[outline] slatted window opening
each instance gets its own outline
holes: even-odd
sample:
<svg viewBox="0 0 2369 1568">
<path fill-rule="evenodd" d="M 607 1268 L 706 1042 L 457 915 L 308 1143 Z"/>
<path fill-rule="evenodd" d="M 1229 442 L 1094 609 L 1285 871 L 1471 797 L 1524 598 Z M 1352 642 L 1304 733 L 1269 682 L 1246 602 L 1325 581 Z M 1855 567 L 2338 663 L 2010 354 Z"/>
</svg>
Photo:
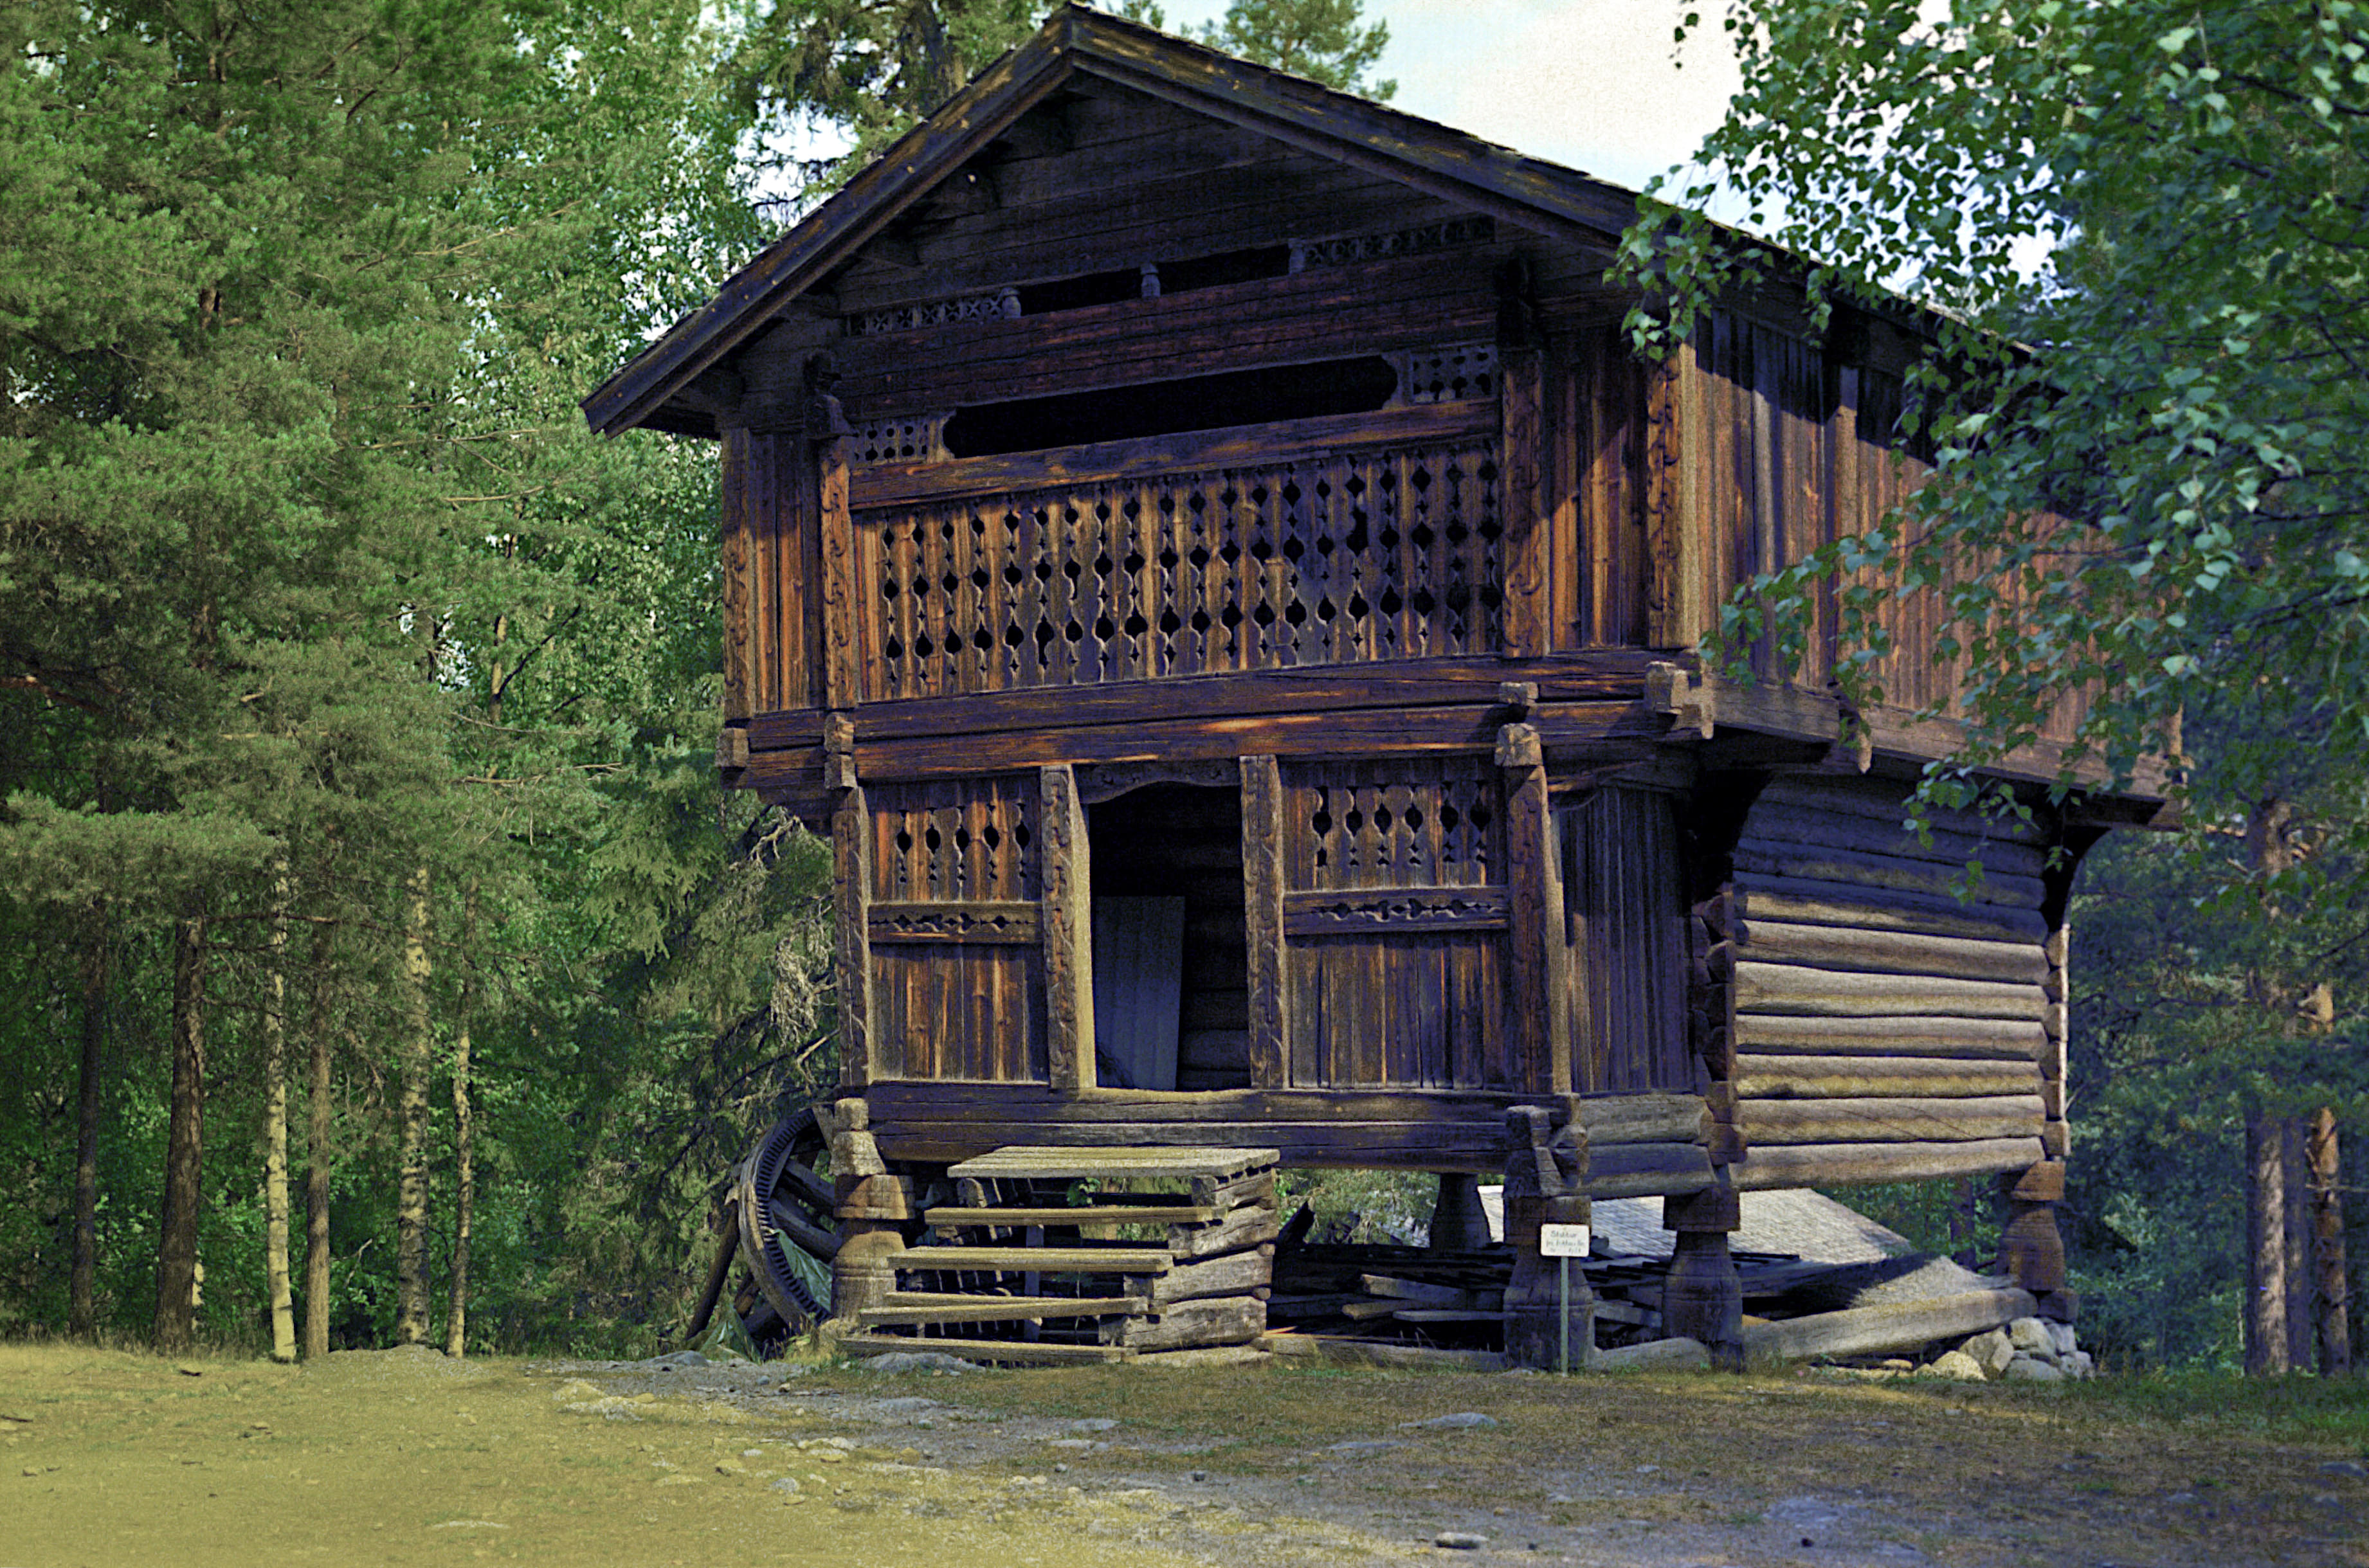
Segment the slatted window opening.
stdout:
<svg viewBox="0 0 2369 1568">
<path fill-rule="evenodd" d="M 885 1079 L 1045 1082 L 1047 1074 L 1038 905 L 1039 888 L 1036 782 L 1028 776 L 875 785 L 871 791 L 873 898 L 868 921 L 872 958 L 876 1072 Z"/>
<path fill-rule="evenodd" d="M 1501 646 L 1503 515 L 1499 467 L 1493 445 L 1466 441 L 1310 457 L 1258 467 L 1062 486 L 858 514 L 864 656 L 860 662 L 863 698 L 888 700 L 1218 672 L 1496 652 Z"/>
<path fill-rule="evenodd" d="M 1489 759 L 1477 756 L 1287 765 L 1284 773 L 1286 990 L 1293 1084 L 1318 1087 L 1507 1087 L 1516 1073 L 1505 1013 L 1507 905 L 1502 787 Z"/>
</svg>

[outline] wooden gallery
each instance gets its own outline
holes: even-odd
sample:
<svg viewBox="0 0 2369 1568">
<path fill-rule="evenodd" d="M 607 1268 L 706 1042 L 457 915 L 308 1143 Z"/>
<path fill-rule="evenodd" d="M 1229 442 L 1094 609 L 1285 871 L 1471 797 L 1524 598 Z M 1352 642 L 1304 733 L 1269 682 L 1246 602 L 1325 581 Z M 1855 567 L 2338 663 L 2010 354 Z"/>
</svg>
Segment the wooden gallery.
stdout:
<svg viewBox="0 0 2369 1568">
<path fill-rule="evenodd" d="M 1816 664 L 1790 679 L 1716 680 L 1697 652 L 1737 584 L 1872 522 L 1919 480 L 1894 435 L 1920 316 L 1847 312 L 1821 335 L 1781 288 L 1733 302 L 1664 363 L 1632 358 L 1608 272 L 1633 194 L 1406 115 L 1078 7 L 984 73 L 587 400 L 590 424 L 715 439 L 724 471 L 725 776 L 830 835 L 835 853 L 842 1099 L 821 1112 L 834 1174 L 805 1207 L 835 1258 L 836 1309 L 878 1339 L 1020 1319 L 1043 1357 L 1254 1335 L 1276 1231 L 1272 1166 L 1437 1172 L 1450 1232 L 1477 1178 L 1505 1183 L 1505 1351 L 1551 1356 L 1556 1299 L 1539 1229 L 1587 1220 L 1591 1197 L 1661 1195 L 1676 1242 L 1666 1331 L 1733 1346 L 1739 1302 L 1728 1245 L 1743 1190 L 1997 1174 L 2010 1196 L 2006 1265 L 2046 1313 L 2070 1314 L 2053 1212 L 2064 1173 L 2065 904 L 2074 864 L 2108 825 L 2143 820 L 2157 802 L 2124 794 L 2049 803 L 2058 754 L 2039 747 L 2017 773 L 2030 818 L 1943 815 L 1925 838 L 1901 829 L 1909 782 L 1951 735 L 1915 712 L 1955 683 L 1904 598 L 1887 709 L 1845 715 Z"/>
</svg>

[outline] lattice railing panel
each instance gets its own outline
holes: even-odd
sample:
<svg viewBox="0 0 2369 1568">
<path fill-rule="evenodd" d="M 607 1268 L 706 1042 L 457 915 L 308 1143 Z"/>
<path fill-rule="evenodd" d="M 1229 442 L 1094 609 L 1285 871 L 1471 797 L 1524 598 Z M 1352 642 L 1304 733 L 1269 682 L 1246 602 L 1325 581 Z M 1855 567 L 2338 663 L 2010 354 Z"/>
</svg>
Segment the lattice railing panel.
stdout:
<svg viewBox="0 0 2369 1568">
<path fill-rule="evenodd" d="M 867 627 L 864 698 L 883 700 L 1179 675 L 1493 652 L 1500 647 L 1502 510 L 1494 450 L 1476 442 L 1308 459 L 1253 469 L 1077 486 L 859 514 Z"/>
<path fill-rule="evenodd" d="M 1038 897 L 1035 786 L 1032 779 L 991 779 L 875 786 L 870 796 L 874 832 L 873 899 L 883 904 L 947 901 L 997 902 L 1033 899 Z"/>
<path fill-rule="evenodd" d="M 1499 781 L 1487 758 L 1402 758 L 1375 762 L 1294 764 L 1286 769 L 1286 886 L 1293 891 L 1487 887 L 1504 881 L 1504 837 Z"/>
</svg>

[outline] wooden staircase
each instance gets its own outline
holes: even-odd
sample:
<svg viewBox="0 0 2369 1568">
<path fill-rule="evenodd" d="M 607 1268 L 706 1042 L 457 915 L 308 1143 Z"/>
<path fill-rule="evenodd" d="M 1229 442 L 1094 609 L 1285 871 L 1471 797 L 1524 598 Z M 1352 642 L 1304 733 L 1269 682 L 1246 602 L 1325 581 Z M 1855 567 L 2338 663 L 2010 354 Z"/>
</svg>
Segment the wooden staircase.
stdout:
<svg viewBox="0 0 2369 1568">
<path fill-rule="evenodd" d="M 880 1259 L 894 1271 L 898 1288 L 857 1312 L 858 1330 L 841 1343 L 857 1354 L 930 1349 L 1013 1366 L 1128 1360 L 1140 1352 L 1251 1343 L 1264 1331 L 1277 1223 L 1275 1150 L 1156 1148 L 1103 1149 L 1008 1147 L 951 1167 L 956 1198 L 924 1209 L 922 1242 Z"/>
</svg>

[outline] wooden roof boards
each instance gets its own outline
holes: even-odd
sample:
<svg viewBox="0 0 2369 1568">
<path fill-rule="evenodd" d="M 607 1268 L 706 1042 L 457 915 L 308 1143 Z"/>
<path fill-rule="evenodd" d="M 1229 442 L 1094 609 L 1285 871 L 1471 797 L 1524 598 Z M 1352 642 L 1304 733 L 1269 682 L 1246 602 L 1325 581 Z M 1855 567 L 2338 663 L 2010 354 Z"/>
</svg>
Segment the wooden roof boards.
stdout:
<svg viewBox="0 0 2369 1568">
<path fill-rule="evenodd" d="M 715 420 L 691 384 L 772 324 L 784 305 L 824 281 L 1040 105 L 1089 84 L 1119 86 L 1521 228 L 1608 246 L 1634 215 L 1634 193 L 1422 119 L 1074 5 L 1057 10 L 1036 35 L 990 66 L 952 99 L 729 280 L 715 298 L 685 317 L 585 399 L 581 406 L 591 428 L 610 435 L 641 426 L 713 435 Z"/>
</svg>

